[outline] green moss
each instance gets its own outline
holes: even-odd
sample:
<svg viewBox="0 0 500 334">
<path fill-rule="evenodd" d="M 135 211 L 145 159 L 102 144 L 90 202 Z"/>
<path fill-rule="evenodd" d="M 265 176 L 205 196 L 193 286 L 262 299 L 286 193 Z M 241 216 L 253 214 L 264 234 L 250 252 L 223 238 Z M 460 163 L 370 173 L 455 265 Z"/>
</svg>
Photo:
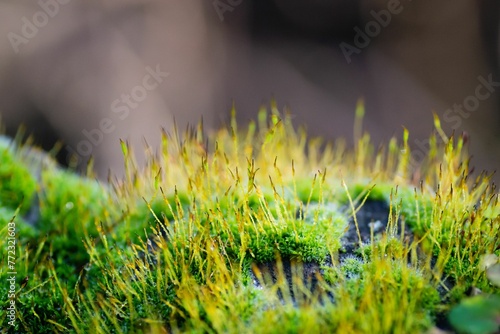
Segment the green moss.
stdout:
<svg viewBox="0 0 500 334">
<path fill-rule="evenodd" d="M 297 180 L 295 184 L 297 197 L 304 203 L 315 202 L 320 202 L 321 198 L 325 196 L 327 187 L 326 185 L 322 184 L 321 180 L 316 178 L 312 179 L 300 178 L 302 179 Z"/>
<path fill-rule="evenodd" d="M 262 197 L 256 194 L 257 193 L 252 193 L 244 199 L 244 200 L 250 209 L 255 212 L 259 212 L 263 207 L 263 203 L 271 204 L 275 204 L 274 198 L 271 193 L 267 192 L 265 192 Z M 235 197 L 235 203 L 238 203 L 239 199 L 238 197 Z M 274 211 L 273 214 L 276 214 L 276 211 Z M 230 207 L 229 205 L 228 208 Z"/>
<path fill-rule="evenodd" d="M 138 243 L 141 238 L 144 239 L 156 232 L 164 234 L 164 227 L 177 218 L 180 213 L 177 206 L 177 202 L 181 206 L 181 210 L 188 211 L 190 202 L 185 194 L 181 194 L 176 196 L 171 196 L 159 199 L 157 198 L 147 203 L 143 201 L 137 204 L 127 212 L 124 212 L 120 218 L 114 223 L 113 234 L 115 240 L 120 243 L 127 242 L 125 244 Z"/>
<path fill-rule="evenodd" d="M 333 287 L 333 293 L 337 307 L 336 320 L 341 328 L 351 328 L 357 332 L 418 332 L 423 331 L 431 326 L 440 302 L 440 297 L 435 287 L 417 270 L 401 262 L 401 259 L 392 260 L 382 255 L 366 262 L 357 257 L 346 257 L 340 265 L 340 271 L 335 271 L 334 279 L 329 282 Z M 405 309 L 405 314 L 399 311 Z M 362 313 L 363 317 L 357 317 Z"/>
<path fill-rule="evenodd" d="M 42 189 L 40 196 L 40 223 L 39 228 L 45 232 L 55 232 L 82 238 L 86 233 L 90 235 L 97 236 L 96 222 L 107 223 L 110 210 L 106 208 L 112 208 L 112 203 L 107 189 L 97 181 L 80 177 L 67 171 L 59 170 L 49 170 L 43 172 L 41 185 Z"/>
<path fill-rule="evenodd" d="M 52 333 L 60 331 L 64 328 L 71 329 L 71 323 L 64 309 L 65 302 L 62 294 L 56 283 L 52 280 L 42 280 L 36 276 L 30 276 L 30 283 L 34 286 L 44 284 L 38 288 L 29 292 L 26 288 L 20 292 L 16 298 L 16 307 L 18 316 L 14 330 L 18 333 L 36 331 L 38 333 Z M 1 304 L 0 319 L 4 325 L 8 323 L 5 310 L 7 308 L 5 299 Z M 3 285 L 0 291 L 2 295 L 7 295 L 8 291 Z M 0 276 L 5 282 L 6 276 Z"/>
<path fill-rule="evenodd" d="M 27 241 L 35 239 L 38 235 L 37 231 L 31 226 L 20 216 L 19 211 L 15 211 L 9 208 L 5 207 L 0 207 L 0 225 L 2 229 L 7 230 L 9 222 L 13 222 L 15 226 L 16 235 L 18 242 L 24 243 Z M 1 233 L 7 233 L 5 231 Z"/>
<path fill-rule="evenodd" d="M 28 169 L 15 155 L 10 148 L 0 146 L 0 206 L 9 207 L 12 209 L 21 208 L 21 213 L 25 213 L 32 204 L 32 200 L 36 190 L 36 182 L 34 178 L 30 173 Z"/>
<path fill-rule="evenodd" d="M 69 290 L 72 291 L 74 285 L 83 266 L 90 260 L 83 242 L 88 238 L 98 238 L 99 233 L 108 233 L 110 224 L 116 212 L 107 189 L 97 181 L 80 177 L 68 171 L 56 169 L 43 170 L 41 176 L 41 191 L 39 195 L 40 205 L 39 203 L 40 218 L 36 226 L 42 235 L 47 235 L 49 241 L 45 246 L 45 251 L 49 253 L 54 262 L 55 269 L 60 278 L 68 282 Z"/>
<path fill-rule="evenodd" d="M 275 254 L 278 253 L 283 257 L 290 258 L 297 258 L 307 262 L 315 262 L 319 263 L 323 262 L 329 252 L 329 249 L 334 250 L 340 247 L 339 237 L 328 238 L 325 234 L 330 232 L 333 236 L 341 234 L 332 229 L 324 229 L 319 233 L 310 225 L 306 224 L 301 221 L 296 221 L 295 224 L 290 223 L 286 223 L 280 226 L 270 227 L 266 228 L 258 234 L 253 235 L 249 244 L 249 248 L 257 263 L 269 262 L 275 260 Z"/>
<path fill-rule="evenodd" d="M 404 217 L 405 222 L 417 235 L 423 235 L 430 227 L 432 220 L 432 213 L 434 202 L 433 197 L 426 193 L 423 193 L 410 186 L 395 185 L 386 183 L 375 184 L 371 185 L 367 183 L 356 183 L 348 188 L 349 194 L 352 199 L 356 199 L 360 202 L 363 200 L 378 201 L 385 202 L 388 204 L 392 203 L 398 209 L 400 214 Z M 346 204 L 349 202 L 345 192 L 339 199 L 341 203 Z"/>
<path fill-rule="evenodd" d="M 410 155 L 406 131 L 401 146 L 393 139 L 387 149 L 374 150 L 367 135 L 361 136 L 352 152 L 339 145 L 324 146 L 318 141 L 308 142 L 302 132 L 294 130 L 288 118 L 281 119 L 274 106 L 271 119 L 260 113 L 259 130 L 251 123 L 247 133 L 240 135 L 233 120 L 232 128 L 219 131 L 207 142 L 199 131 L 180 140 L 164 135 L 161 150 L 142 171 L 137 168 L 127 145 L 122 145 L 126 162 L 126 179 L 110 185 L 57 168 L 55 163 L 42 163 L 30 166 L 29 150 L 24 150 L 21 159 L 16 147 L 0 143 L 3 156 L 0 183 L 0 231 L 3 237 L 10 221 L 16 222 L 16 253 L 18 321 L 15 328 L 16 332 L 90 332 L 94 333 L 127 332 L 263 332 L 274 333 L 318 332 L 405 333 L 424 332 L 433 327 L 436 313 L 463 301 L 472 286 L 490 294 L 500 294 L 499 288 L 490 282 L 480 262 L 484 254 L 499 254 L 499 199 L 485 179 L 478 179 L 474 187 L 469 186 L 465 177 L 468 173 L 459 141 L 450 140 L 440 147 L 433 140 L 421 186 L 416 190 L 407 178 Z M 349 226 L 347 215 L 354 216 L 366 201 L 384 201 L 389 208 L 388 229 L 377 233 L 374 239 L 348 248 L 341 244 Z M 7 299 L 1 299 L 0 320 L 5 321 Z M 409 230 L 403 236 L 397 229 L 404 221 Z M 6 280 L 6 265 L 0 268 L 0 280 Z M 18 285 L 27 275 L 30 281 L 22 288 Z M 0 293 L 5 296 L 7 287 L 1 286 Z M 274 268 L 272 273 L 263 270 L 270 265 Z M 0 243 L 7 250 L 4 237 Z"/>
<path fill-rule="evenodd" d="M 366 200 L 377 201 L 381 201 L 389 203 L 390 199 L 391 192 L 395 190 L 395 186 L 393 184 L 383 183 L 378 184 L 360 183 L 355 183 L 348 186 L 349 195 L 352 199 L 356 199 L 363 200 L 367 196 Z M 348 196 L 343 192 L 339 200 L 341 203 L 346 204 L 348 203 Z"/>
<path fill-rule="evenodd" d="M 404 218 L 407 225 L 418 235 L 422 235 L 430 229 L 433 219 L 432 213 L 433 213 L 434 200 L 430 195 L 424 194 L 410 187 L 400 187 L 394 197 L 394 202 L 396 205 L 400 205 L 401 214 Z"/>
<path fill-rule="evenodd" d="M 364 270 L 364 264 L 363 260 L 358 257 L 352 256 L 350 256 L 345 258 L 343 262 L 341 264 L 341 271 L 344 276 L 349 279 L 356 278 L 360 277 Z"/>
<path fill-rule="evenodd" d="M 236 216 L 231 216 L 229 212 L 225 212 L 230 233 L 221 233 L 225 241 L 232 238 L 235 242 L 231 248 L 231 254 L 237 254 L 242 247 L 246 248 L 246 254 L 259 263 L 274 261 L 277 253 L 286 258 L 296 258 L 308 262 L 322 263 L 328 254 L 337 250 L 340 246 L 340 239 L 347 225 L 347 218 L 338 211 L 336 206 L 320 206 L 310 205 L 304 215 L 303 219 L 295 219 L 298 208 L 292 205 L 279 208 L 270 206 L 262 207 L 256 212 L 252 211 L 256 217 L 240 225 Z"/>
</svg>

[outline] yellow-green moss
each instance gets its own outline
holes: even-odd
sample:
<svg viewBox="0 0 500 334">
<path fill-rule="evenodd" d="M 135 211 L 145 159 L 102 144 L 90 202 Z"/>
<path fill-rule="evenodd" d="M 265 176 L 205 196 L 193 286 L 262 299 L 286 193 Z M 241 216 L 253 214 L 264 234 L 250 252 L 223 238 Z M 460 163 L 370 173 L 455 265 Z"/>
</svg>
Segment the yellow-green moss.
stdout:
<svg viewBox="0 0 500 334">
<path fill-rule="evenodd" d="M 28 284 L 17 292 L 18 317 L 14 331 L 46 333 L 50 332 L 103 333 L 179 331 L 197 333 L 213 332 L 264 333 L 328 332 L 395 333 L 425 332 L 456 303 L 466 299 L 469 288 L 478 287 L 485 293 L 499 294 L 499 288 L 490 284 L 481 265 L 483 254 L 498 254 L 500 247 L 500 204 L 486 177 L 468 181 L 467 157 L 462 139 L 446 138 L 441 146 L 432 136 L 428 159 L 419 168 L 423 179 L 416 182 L 410 161 L 409 135 L 405 130 L 402 143 L 393 138 L 385 148 L 374 150 L 369 137 L 358 132 L 354 150 L 347 150 L 341 141 L 324 146 L 319 140 L 308 140 L 304 132 L 295 130 L 288 116 L 282 117 L 273 104 L 270 117 L 262 110 L 257 123 L 251 123 L 245 133 L 234 122 L 205 139 L 201 127 L 182 138 L 163 134 L 159 154 L 148 156 L 147 169 L 138 168 L 129 145 L 122 143 L 126 173 L 124 180 L 107 184 L 57 168 L 54 164 L 39 164 L 40 172 L 29 168 L 26 157 L 18 158 L 16 146 L 3 145 L 0 179 L 19 181 L 0 183 L 1 247 L 5 249 L 6 224 L 14 219 L 17 225 L 16 266 L 18 283 L 29 276 Z M 360 210 L 366 203 L 379 201 L 388 207 L 386 228 L 364 241 L 343 249 L 343 238 L 349 229 L 360 235 Z M 0 321 L 6 321 L 6 287 L 1 285 Z M 0 267 L 0 281 L 6 281 L 6 265 Z M 436 121 L 436 132 L 442 136 L 442 130 Z"/>
</svg>

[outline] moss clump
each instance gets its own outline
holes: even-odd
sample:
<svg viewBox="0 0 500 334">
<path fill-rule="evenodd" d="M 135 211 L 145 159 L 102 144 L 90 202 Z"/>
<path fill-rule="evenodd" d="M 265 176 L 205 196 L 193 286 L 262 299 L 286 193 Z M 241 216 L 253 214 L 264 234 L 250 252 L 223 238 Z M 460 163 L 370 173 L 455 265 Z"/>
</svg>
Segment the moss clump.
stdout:
<svg viewBox="0 0 500 334">
<path fill-rule="evenodd" d="M 76 283 L 80 271 L 89 260 L 89 257 L 84 246 L 84 240 L 88 238 L 97 238 L 99 234 L 109 230 L 110 220 L 116 217 L 113 203 L 108 189 L 95 180 L 80 177 L 70 172 L 58 169 L 49 169 L 42 171 L 41 176 L 39 199 L 39 217 L 36 227 L 42 235 L 46 235 L 51 241 L 47 246 L 50 255 L 55 263 L 56 272 L 72 286 Z"/>
<path fill-rule="evenodd" d="M 304 203 L 316 202 L 320 202 L 323 197 L 327 197 L 322 194 L 327 192 L 327 185 L 324 185 L 323 182 L 316 177 L 311 180 L 304 178 L 300 179 L 295 182 L 296 193 L 298 198 Z"/>
<path fill-rule="evenodd" d="M 29 171 L 27 166 L 25 166 L 15 154 L 12 147 L 0 145 L 0 207 L 8 207 L 14 209 L 20 207 L 21 213 L 25 213 L 29 209 L 32 204 L 32 200 L 36 190 L 36 181 Z"/>
<path fill-rule="evenodd" d="M 113 208 L 110 196 L 107 189 L 97 181 L 90 179 L 80 177 L 67 171 L 59 170 L 47 170 L 42 173 L 40 200 L 40 217 L 38 227 L 44 232 L 53 232 L 71 235 L 80 240 L 86 234 L 96 237 L 97 233 L 96 222 L 107 223 L 109 213 L 108 208 Z"/>
<path fill-rule="evenodd" d="M 7 233 L 6 231 L 8 227 L 8 223 L 13 222 L 15 223 L 18 234 L 21 241 L 33 240 L 38 234 L 25 220 L 20 217 L 20 212 L 11 209 L 6 207 L 0 207 L 0 225 L 2 229 L 4 229 L 3 233 Z"/>
<path fill-rule="evenodd" d="M 177 208 L 177 203 L 179 203 L 181 208 L 187 209 L 189 205 L 189 200 L 184 194 L 179 196 L 170 196 L 166 198 L 152 200 L 147 203 L 143 201 L 138 202 L 121 215 L 114 223 L 114 227 L 112 230 L 113 238 L 123 246 L 135 243 L 139 243 L 141 238 L 146 240 L 154 229 L 159 230 L 162 234 L 160 223 L 166 224 L 174 219 L 180 212 Z"/>
<path fill-rule="evenodd" d="M 375 150 L 368 135 L 360 134 L 360 121 L 356 120 L 357 136 L 354 150 L 347 150 L 342 142 L 322 145 L 320 140 L 308 140 L 304 131 L 294 129 L 288 116 L 282 117 L 273 104 L 270 116 L 263 110 L 243 133 L 234 122 L 205 139 L 201 126 L 181 137 L 164 134 L 158 154 L 149 154 L 146 168 L 138 169 L 129 146 L 122 142 L 126 174 L 124 179 L 107 184 L 60 169 L 53 163 L 31 164 L 30 151 L 4 144 L 2 167 L 9 180 L 16 172 L 21 183 L 0 183 L 1 248 L 7 249 L 8 222 L 16 223 L 16 323 L 10 329 L 18 332 L 133 333 L 190 332 L 195 333 L 244 332 L 320 332 L 403 333 L 426 332 L 456 304 L 464 300 L 472 288 L 479 288 L 486 294 L 500 294 L 499 287 L 491 284 L 480 261 L 485 254 L 500 254 L 500 204 L 487 176 L 481 174 L 472 185 L 462 138 L 446 138 L 436 120 L 436 133 L 443 137 L 442 145 L 432 135 L 428 158 L 416 172 L 410 165 L 409 135 L 405 130 L 401 144 L 395 138 L 385 147 Z M 7 288 L 1 285 L 0 318 L 6 324 Z M 4 264 L 0 268 L 1 282 L 10 275 Z"/>
<path fill-rule="evenodd" d="M 364 182 L 359 182 L 358 182 L 348 187 L 348 192 L 350 197 L 359 201 L 363 199 L 374 201 L 382 201 L 389 202 L 391 193 L 394 189 L 395 185 L 387 183 L 379 184 L 371 184 L 368 181 Z M 344 204 L 348 204 L 348 198 L 347 194 L 343 193 L 339 201 Z"/>
</svg>

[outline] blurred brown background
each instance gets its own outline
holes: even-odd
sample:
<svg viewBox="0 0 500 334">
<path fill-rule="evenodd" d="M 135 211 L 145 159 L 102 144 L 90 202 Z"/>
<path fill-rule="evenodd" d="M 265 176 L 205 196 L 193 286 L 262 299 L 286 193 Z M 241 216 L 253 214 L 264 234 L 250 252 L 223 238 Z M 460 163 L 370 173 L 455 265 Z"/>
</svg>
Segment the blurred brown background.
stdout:
<svg viewBox="0 0 500 334">
<path fill-rule="evenodd" d="M 410 130 L 412 146 L 425 152 L 425 140 L 432 130 L 432 112 L 438 113 L 448 133 L 467 131 L 471 137 L 471 151 L 476 169 L 496 169 L 500 166 L 499 57 L 498 47 L 499 13 L 498 1 L 488 0 L 399 1 L 393 0 L 312 0 L 246 0 L 184 1 L 135 0 L 119 1 L 41 0 L 37 1 L 0 1 L 0 82 L 0 114 L 10 135 L 23 122 L 47 150 L 59 139 L 67 144 L 59 157 L 64 164 L 68 152 L 77 153 L 82 164 L 92 154 L 95 158 L 99 175 L 105 178 L 108 168 L 120 175 L 122 162 L 118 138 L 128 139 L 135 145 L 141 145 L 143 136 L 153 145 L 159 141 L 160 126 L 171 128 L 174 116 L 180 128 L 197 123 L 202 114 L 207 128 L 215 128 L 228 119 L 230 107 L 234 100 L 241 122 L 254 118 L 260 105 L 274 97 L 280 106 L 289 106 L 297 125 L 306 124 L 311 134 L 333 138 L 341 136 L 351 138 L 356 100 L 364 96 L 366 105 L 365 127 L 377 142 L 388 140 L 393 135 L 401 135 L 403 125 Z"/>
</svg>

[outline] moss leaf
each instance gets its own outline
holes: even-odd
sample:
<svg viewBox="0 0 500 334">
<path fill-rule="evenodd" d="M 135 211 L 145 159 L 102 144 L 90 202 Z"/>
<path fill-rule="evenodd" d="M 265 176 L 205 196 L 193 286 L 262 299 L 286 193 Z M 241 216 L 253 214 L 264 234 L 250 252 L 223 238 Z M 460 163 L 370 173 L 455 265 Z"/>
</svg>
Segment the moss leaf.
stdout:
<svg viewBox="0 0 500 334">
<path fill-rule="evenodd" d="M 458 305 L 452 309 L 449 315 L 449 319 L 452 325 L 459 333 L 476 334 L 481 334 L 496 333 L 500 328 L 500 296 L 486 296 L 480 295 L 463 300 L 459 305 Z"/>
</svg>

